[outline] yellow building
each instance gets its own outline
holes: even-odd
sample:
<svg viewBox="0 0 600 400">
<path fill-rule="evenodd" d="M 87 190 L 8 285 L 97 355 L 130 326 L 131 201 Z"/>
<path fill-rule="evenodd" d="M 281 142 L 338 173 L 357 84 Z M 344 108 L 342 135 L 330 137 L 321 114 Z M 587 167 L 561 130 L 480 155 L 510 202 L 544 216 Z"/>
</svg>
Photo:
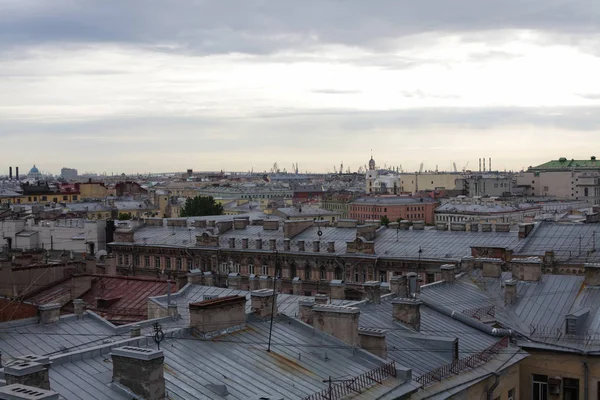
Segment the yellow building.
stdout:
<svg viewBox="0 0 600 400">
<path fill-rule="evenodd" d="M 90 181 L 78 184 L 79 188 L 80 195 L 80 199 L 85 199 L 104 198 L 109 195 L 108 190 L 104 183 L 94 182 Z"/>
<path fill-rule="evenodd" d="M 441 173 L 412 173 L 410 174 L 404 173 L 400 175 L 401 185 L 401 192 L 407 192 L 414 193 L 418 191 L 443 189 L 448 190 L 452 190 L 456 188 L 456 179 L 461 178 L 461 174 L 456 173 L 439 172 Z"/>
</svg>

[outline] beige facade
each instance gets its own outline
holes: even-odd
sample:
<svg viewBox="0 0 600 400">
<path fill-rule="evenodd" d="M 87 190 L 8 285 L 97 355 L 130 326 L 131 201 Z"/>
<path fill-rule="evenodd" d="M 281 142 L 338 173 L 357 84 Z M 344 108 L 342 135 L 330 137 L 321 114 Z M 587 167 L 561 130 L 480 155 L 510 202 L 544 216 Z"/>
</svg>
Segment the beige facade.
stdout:
<svg viewBox="0 0 600 400">
<path fill-rule="evenodd" d="M 558 400 L 579 399 L 600 400 L 600 356 L 584 356 L 584 355 L 526 349 L 530 356 L 520 362 L 520 399 L 534 399 L 534 388 L 547 392 L 547 399 Z M 586 368 L 584 363 L 588 363 L 587 382 L 588 396 L 584 397 L 586 386 Z M 543 382 L 545 376 L 548 383 Z M 533 383 L 537 380 L 541 383 Z"/>
<path fill-rule="evenodd" d="M 592 171 L 534 171 L 530 172 L 524 172 L 516 176 L 517 182 L 517 186 L 524 188 L 524 193 L 528 196 L 543 196 L 556 197 L 557 199 L 580 200 L 585 200 L 591 205 L 595 205 L 600 204 L 600 173 Z"/>
<path fill-rule="evenodd" d="M 401 189 L 402 192 L 409 192 L 413 193 L 418 191 L 427 190 L 432 190 L 441 189 L 452 190 L 456 188 L 456 179 L 461 178 L 461 174 L 451 173 L 443 173 L 420 173 L 402 174 L 400 175 Z"/>
<path fill-rule="evenodd" d="M 79 184 L 80 199 L 85 199 L 104 198 L 109 195 L 107 187 L 103 183 L 93 182 L 85 182 Z"/>
</svg>

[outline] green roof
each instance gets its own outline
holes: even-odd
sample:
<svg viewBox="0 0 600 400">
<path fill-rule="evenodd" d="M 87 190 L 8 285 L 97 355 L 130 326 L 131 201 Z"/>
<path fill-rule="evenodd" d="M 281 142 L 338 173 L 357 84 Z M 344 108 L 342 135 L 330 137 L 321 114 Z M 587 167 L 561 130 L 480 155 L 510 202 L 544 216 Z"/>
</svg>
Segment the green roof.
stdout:
<svg viewBox="0 0 600 400">
<path fill-rule="evenodd" d="M 543 164 L 539 165 L 535 167 L 529 167 L 529 171 L 550 170 L 558 170 L 581 169 L 600 169 L 600 161 L 595 159 L 597 158 L 593 155 L 590 159 L 586 160 L 575 160 L 573 159 L 569 160 L 563 157 L 557 160 L 552 160 Z"/>
</svg>

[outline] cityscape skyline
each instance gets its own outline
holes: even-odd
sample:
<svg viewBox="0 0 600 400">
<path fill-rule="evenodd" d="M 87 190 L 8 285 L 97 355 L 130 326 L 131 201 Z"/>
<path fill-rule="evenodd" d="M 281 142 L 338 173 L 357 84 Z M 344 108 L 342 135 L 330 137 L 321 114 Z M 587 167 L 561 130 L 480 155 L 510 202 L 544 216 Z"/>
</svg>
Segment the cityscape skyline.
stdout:
<svg viewBox="0 0 600 400">
<path fill-rule="evenodd" d="M 286 7 L 264 7 L 249 1 L 234 11 L 218 2 L 179 2 L 177 6 L 131 2 L 126 4 L 53 2 L 51 10 L 41 2 L 4 3 L 0 17 L 0 157 L 5 166 L 31 161 L 53 172 L 67 164 L 94 171 L 121 172 L 184 170 L 188 168 L 212 170 L 266 170 L 277 160 L 282 164 L 298 163 L 310 171 L 325 172 L 341 161 L 358 169 L 372 148 L 380 165 L 387 163 L 415 170 L 422 161 L 430 168 L 450 169 L 454 161 L 460 166 L 484 156 L 497 160 L 498 169 L 516 170 L 559 157 L 587 159 L 600 125 L 600 82 L 594 76 L 600 65 L 600 32 L 596 20 L 600 6 L 590 0 L 567 6 L 558 1 L 530 2 L 507 0 L 484 10 L 473 0 L 457 3 L 382 1 L 370 8 L 359 1 L 346 1 L 342 11 L 335 3 L 291 4 Z M 94 23 L 100 14 L 107 24 Z M 308 11 L 319 7 L 319 17 Z M 69 161 L 56 161 L 58 154 Z"/>
</svg>

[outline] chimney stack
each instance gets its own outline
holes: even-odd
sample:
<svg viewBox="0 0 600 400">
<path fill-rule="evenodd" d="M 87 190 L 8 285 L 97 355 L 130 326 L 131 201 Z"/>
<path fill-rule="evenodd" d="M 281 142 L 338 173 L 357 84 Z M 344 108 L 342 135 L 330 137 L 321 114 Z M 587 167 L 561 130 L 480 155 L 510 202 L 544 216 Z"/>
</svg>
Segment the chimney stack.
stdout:
<svg viewBox="0 0 600 400">
<path fill-rule="evenodd" d="M 515 259 L 511 260 L 512 271 L 512 275 L 513 279 L 517 279 L 523 281 L 539 281 L 542 276 L 542 263 L 539 258 L 533 257 L 534 258 L 522 259 Z"/>
<path fill-rule="evenodd" d="M 343 280 L 332 280 L 330 283 L 330 293 L 331 299 L 345 299 L 345 284 Z"/>
<path fill-rule="evenodd" d="M 13 179 L 13 173 L 12 166 L 10 166 L 9 169 L 9 180 L 12 181 Z"/>
<path fill-rule="evenodd" d="M 505 305 L 508 305 L 513 303 L 517 296 L 517 281 L 513 279 L 512 279 L 504 281 L 505 287 L 505 292 L 504 297 Z"/>
<path fill-rule="evenodd" d="M 483 172 L 486 172 L 486 161 L 484 156 L 483 161 Z"/>
<path fill-rule="evenodd" d="M 349 307 L 329 305 L 315 305 L 312 307 L 313 313 L 313 325 L 315 329 L 324 332 L 333 336 L 352 346 L 359 344 L 358 325 L 360 310 L 355 307 Z"/>
<path fill-rule="evenodd" d="M 18 384 L 12 384 L 0 388 L 0 399 L 17 400 L 30 400 L 34 399 L 39 400 L 59 400 L 59 394 L 53 391 L 36 388 L 30 386 Z"/>
<path fill-rule="evenodd" d="M 238 326 L 245 326 L 246 318 L 245 310 L 246 300 L 246 296 L 227 296 L 189 304 L 190 326 L 198 333 L 205 337 L 210 337 Z"/>
<path fill-rule="evenodd" d="M 383 359 L 387 359 L 386 331 L 380 329 L 370 328 L 359 328 L 358 333 L 359 335 L 360 347 L 369 352 Z"/>
<path fill-rule="evenodd" d="M 445 264 L 447 265 L 442 265 L 440 268 L 442 276 L 442 281 L 446 283 L 453 283 L 455 280 L 455 266 L 451 264 Z"/>
<path fill-rule="evenodd" d="M 135 325 L 133 325 L 130 331 L 130 337 L 140 337 L 141 335 L 141 325 L 137 324 Z"/>
<path fill-rule="evenodd" d="M 501 277 L 503 261 L 500 259 L 485 259 L 482 263 L 482 276 L 489 278 L 499 278 Z"/>
<path fill-rule="evenodd" d="M 60 311 L 61 305 L 57 303 L 55 304 L 50 304 L 40 305 L 38 308 L 40 315 L 40 323 L 45 324 L 50 324 L 58 322 L 60 318 Z"/>
<path fill-rule="evenodd" d="M 301 321 L 309 325 L 313 326 L 313 316 L 314 314 L 312 308 L 315 304 L 315 301 L 311 299 L 300 299 L 299 302 L 299 317 Z"/>
<path fill-rule="evenodd" d="M 271 316 L 272 314 L 277 315 L 278 311 L 277 306 L 277 297 L 273 289 L 259 289 L 251 292 L 251 306 L 252 310 L 256 313 L 259 318 L 266 318 Z"/>
<path fill-rule="evenodd" d="M 390 289 L 391 293 L 397 297 L 403 298 L 408 297 L 407 284 L 407 275 L 396 275 L 391 277 L 390 282 Z"/>
<path fill-rule="evenodd" d="M 19 175 L 19 167 L 17 166 L 16 168 L 15 177 L 18 182 L 20 180 Z"/>
<path fill-rule="evenodd" d="M 298 277 L 293 277 L 292 281 L 292 285 L 293 295 L 297 295 L 299 296 L 303 294 L 302 289 L 302 280 Z"/>
<path fill-rule="evenodd" d="M 74 314 L 78 317 L 76 318 L 81 319 L 83 315 L 84 311 L 84 304 L 83 299 L 75 299 L 73 300 L 74 310 Z"/>
<path fill-rule="evenodd" d="M 315 303 L 320 305 L 325 304 L 327 304 L 329 299 L 327 295 L 317 293 L 319 294 L 315 294 L 314 299 L 315 297 Z"/>
<path fill-rule="evenodd" d="M 50 365 L 49 357 L 43 357 L 33 356 L 32 358 L 24 357 L 11 364 L 4 367 L 4 378 L 6 382 L 6 385 L 11 385 L 16 384 L 28 386 L 46 390 L 50 390 L 50 382 L 48 368 L 44 365 Z"/>
<path fill-rule="evenodd" d="M 393 318 L 397 321 L 401 322 L 410 326 L 417 331 L 421 330 L 420 329 L 420 308 L 422 301 L 417 299 L 403 298 L 403 299 L 400 298 L 392 300 L 393 310 Z"/>
<path fill-rule="evenodd" d="M 413 272 L 410 272 L 406 274 L 408 281 L 409 296 L 414 297 L 420 291 L 419 284 L 419 278 L 417 273 Z"/>
<path fill-rule="evenodd" d="M 492 169 L 492 158 L 490 157 L 489 160 L 488 169 L 491 173 Z"/>
<path fill-rule="evenodd" d="M 141 398 L 148 400 L 164 400 L 166 393 L 163 365 L 164 361 L 164 356 L 162 351 L 148 348 L 142 348 L 130 346 L 124 346 L 112 350 L 111 355 L 113 367 L 113 383 L 117 383 Z"/>
<path fill-rule="evenodd" d="M 239 273 L 235 273 L 233 272 L 228 274 L 228 288 L 235 290 L 241 290 L 242 286 L 242 277 Z"/>
<path fill-rule="evenodd" d="M 380 304 L 381 300 L 381 294 L 380 287 L 381 283 L 378 281 L 368 281 L 364 282 L 363 286 L 367 299 L 371 302 L 375 304 Z"/>
<path fill-rule="evenodd" d="M 482 167 L 481 158 L 479 158 L 479 172 L 482 172 Z"/>
</svg>

